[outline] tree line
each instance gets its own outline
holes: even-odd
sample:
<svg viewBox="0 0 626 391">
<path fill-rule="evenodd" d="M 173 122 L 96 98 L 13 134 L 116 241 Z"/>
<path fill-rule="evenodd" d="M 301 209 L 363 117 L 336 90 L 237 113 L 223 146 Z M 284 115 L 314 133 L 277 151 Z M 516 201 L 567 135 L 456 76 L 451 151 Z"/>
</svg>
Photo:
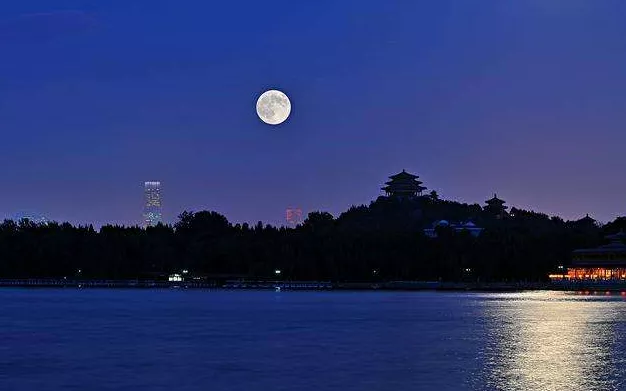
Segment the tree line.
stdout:
<svg viewBox="0 0 626 391">
<path fill-rule="evenodd" d="M 183 212 L 175 224 L 145 228 L 108 225 L 96 230 L 90 226 L 74 226 L 68 223 L 37 224 L 27 220 L 16 221 L 6 220 L 0 224 L 0 278 L 92 278 L 96 279 L 165 278 L 168 274 L 188 270 L 191 275 L 209 278 L 273 278 L 275 269 L 281 269 L 281 278 L 296 280 L 359 281 L 419 280 L 461 281 L 466 280 L 495 281 L 537 281 L 546 279 L 547 274 L 570 262 L 571 251 L 577 248 L 595 247 L 603 243 L 603 236 L 626 228 L 626 218 L 622 217 L 601 227 L 589 218 L 571 221 L 513 207 L 503 219 L 477 204 L 463 204 L 430 195 L 413 199 L 393 199 L 381 197 L 368 205 L 354 206 L 335 218 L 327 212 L 312 212 L 301 225 L 294 228 L 278 227 L 262 224 L 232 224 L 222 214 L 207 211 Z M 470 221 L 485 229 L 476 238 L 466 231 L 458 232 L 448 226 L 436 227 L 437 236 L 433 238 L 424 234 L 424 229 L 443 219 L 456 222 Z"/>
</svg>

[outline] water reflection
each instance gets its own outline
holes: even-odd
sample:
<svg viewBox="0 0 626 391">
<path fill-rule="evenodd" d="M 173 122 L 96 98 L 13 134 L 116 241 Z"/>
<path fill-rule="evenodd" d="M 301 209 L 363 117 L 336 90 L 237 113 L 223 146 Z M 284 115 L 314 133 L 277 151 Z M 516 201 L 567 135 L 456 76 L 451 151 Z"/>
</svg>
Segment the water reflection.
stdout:
<svg viewBox="0 0 626 391">
<path fill-rule="evenodd" d="M 618 335 L 624 328 L 623 320 L 626 314 L 626 301 L 618 297 L 579 296 L 572 294 L 543 292 L 496 296 L 484 302 L 485 312 L 486 347 L 483 352 L 487 372 L 485 378 L 489 390 L 621 390 L 620 380 L 624 374 L 623 366 L 614 361 L 623 354 L 613 354 L 622 348 Z"/>
</svg>

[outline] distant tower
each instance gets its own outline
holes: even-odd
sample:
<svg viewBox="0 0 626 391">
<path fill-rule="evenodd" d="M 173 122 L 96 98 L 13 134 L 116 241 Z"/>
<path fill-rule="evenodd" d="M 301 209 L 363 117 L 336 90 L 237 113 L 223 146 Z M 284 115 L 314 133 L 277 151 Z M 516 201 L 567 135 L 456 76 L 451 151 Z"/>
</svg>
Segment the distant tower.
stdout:
<svg viewBox="0 0 626 391">
<path fill-rule="evenodd" d="M 144 209 L 144 227 L 152 227 L 162 222 L 161 199 L 161 185 L 159 181 L 144 182 L 144 198 L 145 202 Z"/>
<path fill-rule="evenodd" d="M 506 208 L 509 208 L 503 204 L 507 203 L 503 200 L 498 198 L 496 194 L 494 194 L 494 197 L 486 201 L 485 200 L 486 205 L 483 210 L 493 215 L 499 219 L 503 218 L 507 216 Z"/>
<path fill-rule="evenodd" d="M 299 208 L 287 208 L 286 211 L 286 220 L 289 226 L 294 227 L 302 223 L 302 210 Z"/>
</svg>

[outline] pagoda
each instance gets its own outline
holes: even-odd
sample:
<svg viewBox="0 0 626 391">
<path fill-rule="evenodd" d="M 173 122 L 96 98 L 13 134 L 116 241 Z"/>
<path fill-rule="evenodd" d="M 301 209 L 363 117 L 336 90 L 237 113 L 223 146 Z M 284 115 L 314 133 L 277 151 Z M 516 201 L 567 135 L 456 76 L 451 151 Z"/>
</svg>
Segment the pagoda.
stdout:
<svg viewBox="0 0 626 391">
<path fill-rule="evenodd" d="M 423 182 L 419 181 L 418 176 L 408 173 L 404 170 L 397 174 L 390 176 L 390 181 L 386 182 L 384 187 L 381 188 L 385 193 L 387 197 L 406 198 L 421 196 L 426 187 L 422 186 Z"/>
<path fill-rule="evenodd" d="M 589 214 L 585 214 L 587 215 L 583 218 L 578 220 L 577 223 L 579 223 L 582 225 L 592 226 L 596 226 L 597 224 L 596 220 L 589 216 Z"/>
<path fill-rule="evenodd" d="M 490 199 L 485 201 L 486 205 L 483 209 L 487 212 L 494 215 L 498 218 L 504 218 L 507 214 L 506 210 L 508 207 L 504 205 L 505 201 L 498 198 L 496 194 L 494 194 L 494 197 Z"/>
</svg>

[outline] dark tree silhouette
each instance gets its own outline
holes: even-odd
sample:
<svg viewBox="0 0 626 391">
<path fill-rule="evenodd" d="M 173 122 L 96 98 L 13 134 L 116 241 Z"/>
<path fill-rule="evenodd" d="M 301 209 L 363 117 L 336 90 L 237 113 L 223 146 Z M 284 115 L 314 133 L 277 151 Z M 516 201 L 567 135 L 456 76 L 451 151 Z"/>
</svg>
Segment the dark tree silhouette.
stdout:
<svg viewBox="0 0 626 391">
<path fill-rule="evenodd" d="M 168 274 L 188 270 L 195 276 L 207 278 L 274 278 L 274 270 L 281 269 L 283 279 L 302 280 L 363 281 L 406 280 L 482 281 L 542 280 L 559 265 L 568 264 L 572 249 L 600 245 L 604 235 L 626 229 L 626 216 L 602 226 L 589 218 L 571 221 L 513 207 L 506 218 L 497 218 L 477 204 L 465 204 L 441 199 L 433 192 L 428 196 L 397 199 L 382 197 L 368 205 L 353 206 L 336 218 L 324 211 L 311 212 L 303 224 L 294 228 L 274 227 L 259 222 L 251 228 L 247 223 L 232 225 L 222 214 L 206 211 L 181 213 L 174 226 L 164 225 L 144 229 L 137 227 L 105 226 L 96 231 L 92 226 L 73 226 L 67 223 L 40 224 L 27 220 L 17 222 L 6 220 L 0 224 L 0 278 L 50 277 L 111 278 L 166 278 Z M 434 239 L 425 235 L 424 230 L 440 219 L 455 222 L 473 222 L 484 229 L 478 237 L 449 227 L 438 227 Z"/>
</svg>

